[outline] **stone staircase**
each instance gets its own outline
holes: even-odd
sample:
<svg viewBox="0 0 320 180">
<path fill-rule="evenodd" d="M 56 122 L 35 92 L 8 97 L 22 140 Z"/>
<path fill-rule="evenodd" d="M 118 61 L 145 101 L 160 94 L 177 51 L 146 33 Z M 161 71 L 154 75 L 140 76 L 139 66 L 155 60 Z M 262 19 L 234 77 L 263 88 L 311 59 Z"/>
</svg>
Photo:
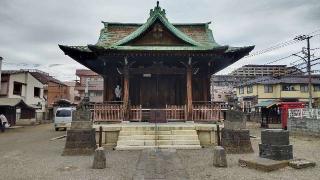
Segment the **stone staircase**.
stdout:
<svg viewBox="0 0 320 180">
<path fill-rule="evenodd" d="M 180 127 L 161 125 L 156 126 L 148 125 L 150 126 L 136 127 L 122 127 L 118 139 L 116 149 L 119 150 L 137 150 L 149 148 L 163 148 L 186 149 L 199 149 L 201 148 L 197 133 L 194 126 L 186 126 Z"/>
</svg>

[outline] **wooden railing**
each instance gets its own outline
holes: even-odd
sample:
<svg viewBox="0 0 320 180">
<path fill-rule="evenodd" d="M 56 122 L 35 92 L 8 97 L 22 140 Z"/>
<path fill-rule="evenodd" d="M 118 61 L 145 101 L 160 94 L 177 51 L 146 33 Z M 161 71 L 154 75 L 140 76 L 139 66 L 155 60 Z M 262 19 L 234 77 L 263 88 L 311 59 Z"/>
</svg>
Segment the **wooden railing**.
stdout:
<svg viewBox="0 0 320 180">
<path fill-rule="evenodd" d="M 122 121 L 124 117 L 124 109 L 122 104 L 113 104 L 97 103 L 93 105 L 93 120 L 96 121 Z"/>
<path fill-rule="evenodd" d="M 216 121 L 221 120 L 221 106 L 216 104 L 203 104 L 199 105 L 193 105 L 192 118 L 193 121 Z"/>
<path fill-rule="evenodd" d="M 131 105 L 130 112 L 130 121 L 139 121 L 139 123 L 142 119 L 142 105 L 133 105 L 132 107 Z"/>
<path fill-rule="evenodd" d="M 186 105 L 166 105 L 166 119 L 169 121 L 184 121 L 186 120 L 186 116 L 187 112 Z"/>
<path fill-rule="evenodd" d="M 94 122 L 114 122 L 114 121 L 118 122 L 124 120 L 124 108 L 123 104 L 96 103 L 92 105 L 92 118 Z M 214 121 L 221 120 L 223 116 L 221 112 L 221 106 L 218 104 L 194 104 L 192 112 L 192 121 Z M 186 105 L 166 105 L 165 109 L 166 115 L 166 119 L 169 121 L 187 121 L 187 109 Z M 134 105 L 129 107 L 129 121 L 136 121 L 140 122 L 142 119 L 142 105 Z"/>
</svg>

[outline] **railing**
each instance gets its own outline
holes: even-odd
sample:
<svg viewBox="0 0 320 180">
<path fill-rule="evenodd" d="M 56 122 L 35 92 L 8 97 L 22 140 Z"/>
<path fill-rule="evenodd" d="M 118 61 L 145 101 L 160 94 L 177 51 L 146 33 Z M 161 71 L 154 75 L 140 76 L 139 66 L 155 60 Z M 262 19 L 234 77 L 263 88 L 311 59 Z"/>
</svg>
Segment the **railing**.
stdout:
<svg viewBox="0 0 320 180">
<path fill-rule="evenodd" d="M 226 110 L 230 109 L 230 105 L 224 102 L 216 101 L 217 102 L 205 101 L 193 101 L 193 104 L 196 105 L 213 105 L 220 106 L 221 111 L 222 110 Z"/>
<path fill-rule="evenodd" d="M 134 106 L 136 105 L 132 106 L 131 105 L 130 112 L 130 120 L 133 121 L 139 121 L 139 123 L 142 119 L 142 107 L 143 106 L 139 105 Z"/>
<path fill-rule="evenodd" d="M 288 117 L 291 118 L 311 118 L 320 119 L 320 109 L 313 109 L 303 108 L 299 108 L 297 109 L 291 109 L 287 110 L 289 111 Z"/>
<path fill-rule="evenodd" d="M 212 104 L 205 104 L 203 105 L 193 105 L 192 120 L 197 121 L 214 121 L 221 120 L 221 107 L 220 105 Z"/>
<path fill-rule="evenodd" d="M 96 121 L 122 121 L 124 117 L 124 109 L 122 104 L 104 104 L 98 103 L 93 105 L 93 120 Z"/>
<path fill-rule="evenodd" d="M 166 119 L 169 121 L 182 121 L 186 120 L 186 118 L 187 110 L 185 105 L 166 105 Z"/>
</svg>

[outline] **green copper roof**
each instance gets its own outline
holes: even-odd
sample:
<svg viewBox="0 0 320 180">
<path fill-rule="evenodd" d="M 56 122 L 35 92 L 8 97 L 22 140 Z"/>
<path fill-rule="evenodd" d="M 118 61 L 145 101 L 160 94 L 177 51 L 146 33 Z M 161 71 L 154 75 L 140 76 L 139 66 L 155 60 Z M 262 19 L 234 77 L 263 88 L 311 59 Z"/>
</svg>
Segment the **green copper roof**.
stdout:
<svg viewBox="0 0 320 180">
<path fill-rule="evenodd" d="M 59 46 L 62 48 L 76 52 L 90 53 L 95 51 L 99 51 L 101 52 L 106 50 L 133 51 L 208 51 L 225 50 L 224 53 L 227 54 L 239 53 L 244 55 L 249 52 L 254 48 L 253 46 L 245 47 L 232 47 L 219 45 L 214 39 L 213 33 L 209 27 L 210 22 L 202 23 L 170 23 L 167 18 L 165 10 L 160 7 L 157 2 L 156 8 L 150 10 L 150 15 L 145 24 L 135 23 L 126 23 L 106 22 L 102 22 L 105 27 L 101 30 L 99 39 L 97 43 L 93 45 L 81 46 Z M 129 45 L 129 43 L 144 35 L 155 23 L 160 23 L 174 36 L 186 44 L 184 45 Z"/>
<path fill-rule="evenodd" d="M 169 22 L 165 16 L 165 10 L 158 6 L 156 6 L 153 11 L 152 9 L 150 12 L 150 16 L 147 21 L 146 23 L 141 26 L 135 31 L 128 36 L 112 45 L 113 46 L 120 46 L 125 44 L 133 40 L 138 37 L 145 32 L 148 28 L 154 24 L 156 20 L 158 20 L 163 23 L 164 26 L 177 37 L 183 41 L 193 46 L 202 46 L 201 44 L 195 41 L 186 35 L 176 28 Z"/>
</svg>

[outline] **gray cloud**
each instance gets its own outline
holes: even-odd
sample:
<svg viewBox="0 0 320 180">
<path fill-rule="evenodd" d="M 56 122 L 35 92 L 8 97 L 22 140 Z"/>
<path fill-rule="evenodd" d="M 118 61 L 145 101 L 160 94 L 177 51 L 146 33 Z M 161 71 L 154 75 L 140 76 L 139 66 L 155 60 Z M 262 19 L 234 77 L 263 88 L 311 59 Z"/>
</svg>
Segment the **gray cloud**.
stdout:
<svg viewBox="0 0 320 180">
<path fill-rule="evenodd" d="M 35 67 L 47 71 L 58 78 L 65 80 L 75 79 L 75 69 L 84 67 L 63 54 L 56 44 L 81 45 L 92 44 L 97 41 L 99 32 L 102 27 L 101 20 L 117 22 L 134 22 L 143 23 L 147 19 L 149 10 L 155 6 L 155 1 L 145 0 L 134 1 L 130 0 L 96 0 L 92 1 L 82 0 L 0 0 L 0 53 L 5 59 L 4 69 L 21 68 L 30 68 Z M 263 49 L 280 42 L 294 38 L 298 34 L 308 33 L 320 28 L 320 2 L 316 0 L 270 0 L 266 1 L 248 0 L 226 0 L 222 1 L 202 0 L 188 0 L 182 1 L 162 0 L 159 4 L 166 9 L 168 18 L 172 22 L 205 22 L 212 21 L 211 28 L 218 43 L 225 45 L 240 46 L 256 44 L 256 50 Z M 258 56 L 243 59 L 219 73 L 226 73 L 237 67 L 245 64 L 264 63 L 300 50 L 305 45 L 305 41 L 291 46 Z M 312 47 L 320 47 L 319 36 L 311 40 Z M 279 62 L 288 64 L 294 60 L 293 58 Z M 64 64 L 62 72 L 62 67 L 56 64 Z"/>
</svg>

